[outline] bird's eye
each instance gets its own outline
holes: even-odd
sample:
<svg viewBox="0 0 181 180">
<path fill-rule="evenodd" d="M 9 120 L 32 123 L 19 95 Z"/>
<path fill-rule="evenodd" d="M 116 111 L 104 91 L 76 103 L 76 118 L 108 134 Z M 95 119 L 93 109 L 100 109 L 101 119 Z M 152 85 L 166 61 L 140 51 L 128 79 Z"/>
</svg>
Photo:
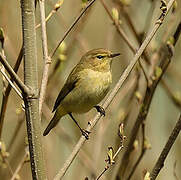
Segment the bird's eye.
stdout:
<svg viewBox="0 0 181 180">
<path fill-rule="evenodd" d="M 100 59 L 104 58 L 104 56 L 100 55 L 98 55 L 97 58 Z"/>
</svg>

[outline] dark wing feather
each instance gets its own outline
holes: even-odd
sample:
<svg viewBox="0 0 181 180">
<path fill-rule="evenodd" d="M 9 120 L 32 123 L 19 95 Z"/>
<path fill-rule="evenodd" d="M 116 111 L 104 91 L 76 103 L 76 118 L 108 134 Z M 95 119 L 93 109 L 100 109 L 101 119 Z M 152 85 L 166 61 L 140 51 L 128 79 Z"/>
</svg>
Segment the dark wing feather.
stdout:
<svg viewBox="0 0 181 180">
<path fill-rule="evenodd" d="M 74 89 L 76 82 L 75 80 L 73 83 L 67 82 L 62 89 L 59 94 L 55 102 L 54 107 L 52 112 L 54 112 L 60 104 L 63 99 Z"/>
<path fill-rule="evenodd" d="M 54 112 L 60 104 L 63 99 L 75 88 L 75 86 L 79 79 L 79 77 L 77 73 L 77 71 L 80 71 L 81 70 L 79 66 L 79 68 L 75 67 L 70 74 L 65 84 L 59 94 L 57 98 L 52 112 Z"/>
<path fill-rule="evenodd" d="M 80 61 L 77 66 L 74 67 L 69 76 L 64 86 L 60 92 L 57 98 L 52 112 L 54 112 L 60 104 L 63 99 L 75 88 L 77 82 L 80 80 L 79 73 L 80 72 L 81 72 L 83 68 L 84 70 L 84 66 L 82 66 L 82 61 Z"/>
</svg>

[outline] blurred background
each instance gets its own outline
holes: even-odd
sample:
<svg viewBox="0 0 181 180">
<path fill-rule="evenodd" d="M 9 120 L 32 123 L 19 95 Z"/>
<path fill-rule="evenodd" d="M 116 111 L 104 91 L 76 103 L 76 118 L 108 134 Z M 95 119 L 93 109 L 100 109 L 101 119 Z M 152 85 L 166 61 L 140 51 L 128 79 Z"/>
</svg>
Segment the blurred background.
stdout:
<svg viewBox="0 0 181 180">
<path fill-rule="evenodd" d="M 97 0 L 94 5 L 90 8 L 61 45 L 53 58 L 49 73 L 49 79 L 46 94 L 46 99 L 43 105 L 42 126 L 42 131 L 44 130 L 53 115 L 51 112 L 57 96 L 71 70 L 77 63 L 85 52 L 94 48 L 104 48 L 109 49 L 115 53 L 119 52 L 122 54 L 112 63 L 113 79 L 112 89 L 124 70 L 133 58 L 134 54 L 130 49 L 125 41 L 117 30 L 115 25 L 105 9 L 107 8 L 118 25 L 125 33 L 129 41 L 135 49 L 139 48 L 140 44 L 147 34 L 151 29 L 160 15 L 160 8 L 161 2 L 154 0 Z M 64 178 L 65 180 L 78 179 L 82 180 L 88 177 L 88 179 L 95 179 L 107 165 L 105 161 L 107 158 L 108 147 L 112 147 L 115 153 L 120 145 L 120 139 L 118 135 L 119 123 L 124 122 L 124 133 L 126 137 L 123 150 L 119 154 L 113 166 L 103 175 L 102 179 L 106 179 L 113 180 L 121 176 L 125 179 L 127 179 L 141 151 L 142 139 L 141 127 L 139 131 L 131 153 L 128 165 L 124 173 L 122 173 L 122 159 L 127 147 L 132 129 L 137 117 L 144 98 L 147 84 L 144 74 L 138 65 L 126 81 L 113 101 L 106 111 L 106 116 L 101 119 L 91 133 L 89 139 L 84 145 L 68 170 Z M 146 151 L 140 163 L 137 167 L 131 179 L 136 180 L 143 179 L 143 175 L 146 169 L 150 173 L 159 156 L 178 118 L 181 107 L 181 74 L 180 70 L 181 64 L 180 60 L 181 54 L 181 40 L 176 45 L 173 58 L 166 72 L 157 87 L 150 106 L 148 115 L 145 122 L 145 135 L 149 147 Z M 0 176 L 3 180 L 10 179 L 18 167 L 20 167 L 17 178 L 22 179 L 32 179 L 30 165 L 26 156 L 27 152 L 27 139 L 25 117 L 22 107 L 22 101 L 12 89 L 9 99 L 5 115 L 1 141 L 0 173 Z M 52 179 L 60 169 L 72 151 L 81 134 L 69 116 L 65 116 L 61 120 L 56 128 L 47 136 L 43 138 L 46 166 L 48 178 Z M 0 0 L 0 27 L 2 27 L 5 35 L 5 45 L 4 43 L 5 54 L 9 63 L 14 66 L 22 45 L 21 9 L 19 1 L 12 1 Z M 51 53 L 75 18 L 86 5 L 86 0 L 69 0 L 62 3 L 60 7 L 50 18 L 47 22 L 48 49 L 50 54 Z M 153 59 L 157 56 L 157 52 L 163 43 L 165 43 L 174 32 L 180 21 L 181 13 L 181 1 L 177 0 L 166 19 L 154 38 L 146 49 L 146 54 L 143 58 L 143 64 L 145 71 L 149 78 L 152 70 Z M 162 169 L 157 179 L 162 180 L 166 179 L 173 180 L 181 179 L 181 153 L 180 149 L 181 145 L 181 137 L 179 136 L 170 152 Z M 44 64 L 42 57 L 41 30 L 37 27 L 38 64 L 39 84 L 40 86 Z M 80 124 L 82 128 L 86 128 L 87 124 L 96 114 L 96 110 L 92 109 L 89 113 L 74 116 L 80 120 Z M 46 17 L 52 12 L 57 1 L 55 0 L 46 0 Z M 36 12 L 36 23 L 40 24 L 40 18 L 39 5 L 37 5 Z M 2 102 L 3 88 L 3 79 L 1 75 L 0 87 L 1 91 L 0 96 L 0 102 Z M 17 74 L 23 79 L 23 61 Z M 4 161 L 3 153 L 7 156 Z"/>
</svg>

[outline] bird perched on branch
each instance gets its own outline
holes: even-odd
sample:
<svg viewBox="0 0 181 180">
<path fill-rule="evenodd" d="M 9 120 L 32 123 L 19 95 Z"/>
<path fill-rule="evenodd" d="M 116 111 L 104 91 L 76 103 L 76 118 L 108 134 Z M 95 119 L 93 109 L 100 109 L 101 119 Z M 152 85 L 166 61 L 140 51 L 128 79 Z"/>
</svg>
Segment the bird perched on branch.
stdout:
<svg viewBox="0 0 181 180">
<path fill-rule="evenodd" d="M 110 51 L 104 49 L 98 48 L 100 49 L 94 49 L 88 52 L 84 55 L 79 62 L 73 69 L 69 75 L 67 79 L 65 84 L 59 94 L 56 100 L 53 110 L 55 113 L 52 119 L 45 130 L 43 134 L 45 137 L 49 133 L 51 129 L 55 127 L 61 118 L 67 114 L 71 117 L 78 127 L 84 136 L 88 139 L 88 132 L 80 127 L 78 123 L 73 116 L 72 113 L 83 113 L 87 112 L 94 107 L 103 115 L 105 115 L 105 111 L 102 107 L 97 105 L 106 95 L 108 93 L 110 86 L 112 82 L 112 77 L 111 66 L 113 58 L 120 55 L 120 53 L 115 54 Z"/>
</svg>

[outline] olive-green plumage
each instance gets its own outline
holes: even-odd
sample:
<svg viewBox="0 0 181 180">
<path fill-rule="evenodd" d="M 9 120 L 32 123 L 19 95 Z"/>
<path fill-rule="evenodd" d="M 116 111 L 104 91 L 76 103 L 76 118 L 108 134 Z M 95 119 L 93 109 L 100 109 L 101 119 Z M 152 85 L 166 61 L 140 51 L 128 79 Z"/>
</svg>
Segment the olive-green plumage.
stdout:
<svg viewBox="0 0 181 180">
<path fill-rule="evenodd" d="M 111 66 L 112 58 L 121 54 L 113 54 L 109 51 L 104 49 L 93 49 L 85 54 L 78 63 L 73 69 L 69 75 L 65 84 L 59 94 L 54 105 L 53 112 L 56 111 L 52 119 L 45 130 L 43 134 L 44 136 L 48 134 L 52 128 L 56 126 L 59 120 L 65 115 L 71 113 L 83 113 L 87 112 L 101 101 L 106 95 L 109 90 L 112 80 Z"/>
</svg>

